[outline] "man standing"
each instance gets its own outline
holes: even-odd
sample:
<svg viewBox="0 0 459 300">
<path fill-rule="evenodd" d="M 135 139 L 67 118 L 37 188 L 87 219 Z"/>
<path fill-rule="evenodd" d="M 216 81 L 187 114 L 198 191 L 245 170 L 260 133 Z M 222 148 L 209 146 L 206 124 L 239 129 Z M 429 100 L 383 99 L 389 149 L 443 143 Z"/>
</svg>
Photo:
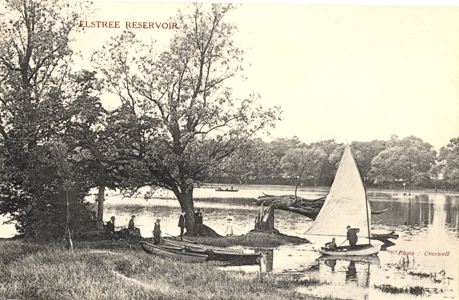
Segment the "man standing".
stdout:
<svg viewBox="0 0 459 300">
<path fill-rule="evenodd" d="M 129 221 L 128 226 L 128 230 L 133 231 L 135 230 L 135 215 L 132 215 L 131 219 Z"/>
<path fill-rule="evenodd" d="M 195 214 L 195 222 L 197 234 L 198 235 L 202 234 L 203 224 L 203 216 L 199 208 L 198 208 L 196 213 Z"/>
<path fill-rule="evenodd" d="M 160 223 L 160 219 L 156 219 L 156 223 L 155 221 L 153 232 L 154 242 L 155 246 L 156 244 L 160 244 L 161 240 L 161 232 Z"/>
<path fill-rule="evenodd" d="M 346 228 L 347 228 L 347 240 L 348 240 L 351 247 L 352 248 L 354 248 L 356 246 L 358 239 L 357 233 L 361 230 L 358 228 L 350 228 L 352 227 L 348 225 Z"/>
<path fill-rule="evenodd" d="M 183 236 L 185 225 L 185 213 L 186 215 L 185 211 L 182 211 L 182 212 L 179 218 L 178 227 L 180 227 L 180 239 L 183 240 Z"/>
</svg>

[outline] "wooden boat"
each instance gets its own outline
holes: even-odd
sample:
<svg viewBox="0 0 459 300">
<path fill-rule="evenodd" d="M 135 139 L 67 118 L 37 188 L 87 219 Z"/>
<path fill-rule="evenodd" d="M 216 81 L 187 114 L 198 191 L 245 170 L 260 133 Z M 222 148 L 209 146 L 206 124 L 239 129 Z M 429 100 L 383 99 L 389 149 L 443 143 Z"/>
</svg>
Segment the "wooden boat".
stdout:
<svg viewBox="0 0 459 300">
<path fill-rule="evenodd" d="M 142 249 L 147 253 L 170 259 L 179 260 L 189 262 L 203 262 L 207 260 L 208 256 L 207 254 L 182 251 L 178 251 L 169 247 L 159 246 L 150 243 L 144 242 L 140 242 Z"/>
<path fill-rule="evenodd" d="M 346 228 L 348 225 L 359 230 L 357 235 L 360 242 L 363 240 L 363 244 L 359 244 L 355 247 L 351 247 L 347 245 L 333 249 L 327 249 L 323 247 L 317 250 L 323 255 L 346 256 L 365 256 L 377 254 L 381 249 L 382 242 L 378 241 L 371 245 L 372 238 L 370 229 L 371 219 L 371 210 L 357 165 L 352 155 L 350 147 L 346 146 L 333 182 L 329 192 L 322 207 L 313 224 L 307 231 L 307 238 L 317 244 L 323 244 L 324 240 L 329 241 L 334 237 L 342 240 L 347 241 Z"/>
<path fill-rule="evenodd" d="M 209 247 L 205 245 L 198 245 L 190 243 L 185 242 L 181 242 L 168 239 L 164 239 L 164 248 L 179 252 L 202 254 L 207 254 L 207 261 L 221 261 L 230 263 L 232 265 L 254 265 L 259 263 L 260 255 L 259 253 L 242 253 L 241 251 L 237 250 L 215 247 Z"/>
<path fill-rule="evenodd" d="M 367 256 L 377 254 L 381 249 L 381 245 L 362 244 L 364 245 L 357 245 L 356 247 L 352 248 L 350 246 L 346 246 L 338 247 L 337 248 L 332 250 L 327 248 L 323 247 L 319 250 L 318 250 L 321 254 L 326 255 L 342 257 L 343 256 Z"/>
<path fill-rule="evenodd" d="M 181 247 L 185 247 L 193 251 L 200 252 L 212 251 L 217 252 L 236 254 L 242 254 L 243 252 L 242 250 L 238 249 L 232 249 L 214 246 L 199 244 L 190 241 L 182 240 L 184 241 L 179 240 L 175 240 L 170 238 L 166 238 L 163 240 L 165 245 L 176 246 Z"/>
<path fill-rule="evenodd" d="M 261 254 L 257 253 L 232 253 L 219 251 L 215 251 L 209 250 L 207 252 L 208 256 L 208 260 L 221 261 L 230 263 L 232 265 L 257 265 L 260 261 Z"/>
<path fill-rule="evenodd" d="M 215 189 L 215 191 L 222 192 L 238 192 L 238 189 L 233 189 L 232 187 L 230 188 L 225 188 L 225 189 L 218 187 L 220 188 Z"/>
</svg>

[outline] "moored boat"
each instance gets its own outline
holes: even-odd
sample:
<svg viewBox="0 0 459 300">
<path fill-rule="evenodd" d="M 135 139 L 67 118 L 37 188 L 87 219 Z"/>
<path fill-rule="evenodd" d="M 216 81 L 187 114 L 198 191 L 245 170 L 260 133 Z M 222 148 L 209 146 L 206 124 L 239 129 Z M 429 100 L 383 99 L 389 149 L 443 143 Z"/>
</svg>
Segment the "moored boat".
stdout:
<svg viewBox="0 0 459 300">
<path fill-rule="evenodd" d="M 227 262 L 233 265 L 253 265 L 259 263 L 260 255 L 259 253 L 244 253 L 239 250 L 230 249 L 218 247 L 214 247 L 186 242 L 172 240 L 168 239 L 164 239 L 164 247 L 171 250 L 180 252 L 191 253 L 204 254 L 208 255 L 207 260 L 210 261 L 220 261 Z"/>
<path fill-rule="evenodd" d="M 221 247 L 205 245 L 204 244 L 200 244 L 189 241 L 184 240 L 184 241 L 172 239 L 170 238 L 165 238 L 163 241 L 165 245 L 169 245 L 185 247 L 197 252 L 202 251 L 204 252 L 210 250 L 216 252 L 222 252 L 236 254 L 240 254 L 244 252 L 240 249 L 233 249 Z"/>
<path fill-rule="evenodd" d="M 232 265 L 255 265 L 259 263 L 260 261 L 260 256 L 262 256 L 258 253 L 231 253 L 219 251 L 214 251 L 211 250 L 207 251 L 209 261 L 211 260 L 227 262 L 231 264 Z"/>
<path fill-rule="evenodd" d="M 203 253 L 196 253 L 184 251 L 177 251 L 180 249 L 175 249 L 168 247 L 158 246 L 150 243 L 144 242 L 140 242 L 142 249 L 147 253 L 170 259 L 177 259 L 182 261 L 191 262 L 203 262 L 207 260 L 208 255 Z"/>
</svg>

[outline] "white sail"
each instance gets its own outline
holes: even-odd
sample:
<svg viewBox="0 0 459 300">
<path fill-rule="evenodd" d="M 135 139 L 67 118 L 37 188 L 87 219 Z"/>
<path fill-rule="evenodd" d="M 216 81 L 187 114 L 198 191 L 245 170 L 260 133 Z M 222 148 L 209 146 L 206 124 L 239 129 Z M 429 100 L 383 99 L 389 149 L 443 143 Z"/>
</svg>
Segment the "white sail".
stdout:
<svg viewBox="0 0 459 300">
<path fill-rule="evenodd" d="M 367 207 L 366 194 L 357 165 L 353 157 L 349 146 L 346 146 L 333 182 L 324 204 L 310 229 L 307 232 L 308 236 L 314 235 L 318 236 L 341 237 L 346 236 L 346 226 L 349 225 L 353 228 L 359 228 L 360 232 L 358 234 L 359 240 L 358 244 L 367 243 L 368 239 L 360 239 L 369 237 L 368 226 L 371 222 L 371 215 L 370 206 Z"/>
</svg>

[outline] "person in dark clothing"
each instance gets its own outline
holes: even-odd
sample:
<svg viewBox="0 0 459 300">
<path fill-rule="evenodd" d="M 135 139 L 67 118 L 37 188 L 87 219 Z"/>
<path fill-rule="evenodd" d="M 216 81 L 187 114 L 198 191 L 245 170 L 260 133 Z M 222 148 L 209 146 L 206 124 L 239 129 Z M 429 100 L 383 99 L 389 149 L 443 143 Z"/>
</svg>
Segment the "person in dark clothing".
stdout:
<svg viewBox="0 0 459 300">
<path fill-rule="evenodd" d="M 195 214 L 195 219 L 196 231 L 197 235 L 198 235 L 202 234 L 203 224 L 203 216 L 200 210 L 201 209 L 197 209 L 197 212 Z"/>
<path fill-rule="evenodd" d="M 182 212 L 179 218 L 178 227 L 180 227 L 180 239 L 183 240 L 183 235 L 185 227 L 185 211 L 182 211 Z"/>
<path fill-rule="evenodd" d="M 112 237 L 114 237 L 113 236 L 115 232 L 115 218 L 113 215 L 107 223 L 106 222 L 105 230 L 107 234 L 107 236 Z"/>
<path fill-rule="evenodd" d="M 351 247 L 352 248 L 354 248 L 356 246 L 358 239 L 357 233 L 361 230 L 358 228 L 350 228 L 352 227 L 348 225 L 346 228 L 347 228 L 347 240 L 348 240 Z"/>
<path fill-rule="evenodd" d="M 140 229 L 135 227 L 135 215 L 132 215 L 132 216 L 128 224 L 128 226 L 127 230 L 129 235 L 129 239 L 134 240 L 141 238 L 141 236 Z"/>
<path fill-rule="evenodd" d="M 128 226 L 128 230 L 133 230 L 131 231 L 135 230 L 135 215 L 132 215 L 131 219 L 129 221 Z"/>
<path fill-rule="evenodd" d="M 161 243 L 161 232 L 160 223 L 160 219 L 157 219 L 154 225 L 153 233 L 154 243 L 156 245 Z"/>
</svg>

